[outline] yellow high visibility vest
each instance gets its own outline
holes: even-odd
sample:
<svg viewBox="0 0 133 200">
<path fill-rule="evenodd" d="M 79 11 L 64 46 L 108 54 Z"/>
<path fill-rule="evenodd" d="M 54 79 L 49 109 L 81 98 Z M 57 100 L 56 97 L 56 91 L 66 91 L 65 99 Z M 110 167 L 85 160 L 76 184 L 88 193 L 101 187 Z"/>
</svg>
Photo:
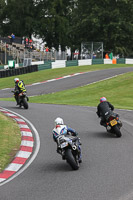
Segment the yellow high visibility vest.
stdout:
<svg viewBox="0 0 133 200">
<path fill-rule="evenodd" d="M 25 86 L 24 85 L 22 81 L 21 80 L 18 84 L 18 86 L 22 92 L 26 92 Z"/>
</svg>

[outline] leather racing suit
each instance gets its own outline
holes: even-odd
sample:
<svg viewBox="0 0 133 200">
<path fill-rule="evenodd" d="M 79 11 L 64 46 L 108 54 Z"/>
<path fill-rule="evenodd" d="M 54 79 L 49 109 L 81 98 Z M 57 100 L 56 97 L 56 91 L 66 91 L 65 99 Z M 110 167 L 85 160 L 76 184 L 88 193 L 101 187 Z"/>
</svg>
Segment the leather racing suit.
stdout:
<svg viewBox="0 0 133 200">
<path fill-rule="evenodd" d="M 110 102 L 106 101 L 99 103 L 99 105 L 97 107 L 97 112 L 96 112 L 99 118 L 100 116 L 101 119 L 100 124 L 104 126 L 106 126 L 106 121 L 111 114 L 114 109 L 114 107 Z"/>
<path fill-rule="evenodd" d="M 81 145 L 79 138 L 77 136 L 78 135 L 76 131 L 73 129 L 65 125 L 56 125 L 56 126 L 53 130 L 53 138 L 56 143 L 57 143 L 57 139 L 59 135 L 68 135 L 66 134 L 70 135 L 71 133 L 72 136 L 76 136 L 78 141 L 79 143 L 78 147 L 80 151 L 79 161 L 82 162 L 81 155 L 81 149 L 80 145 Z M 57 147 L 57 151 L 58 153 L 58 149 Z"/>
</svg>

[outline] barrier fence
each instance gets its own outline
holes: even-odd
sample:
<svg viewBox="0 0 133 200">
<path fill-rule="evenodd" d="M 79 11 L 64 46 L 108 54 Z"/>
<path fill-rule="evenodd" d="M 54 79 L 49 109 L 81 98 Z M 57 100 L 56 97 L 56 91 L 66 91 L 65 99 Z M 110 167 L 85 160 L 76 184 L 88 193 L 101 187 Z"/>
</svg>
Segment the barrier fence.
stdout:
<svg viewBox="0 0 133 200">
<path fill-rule="evenodd" d="M 42 70 L 58 68 L 61 68 L 75 66 L 93 65 L 102 64 L 132 64 L 133 66 L 133 59 L 129 59 L 121 58 L 119 59 L 95 59 L 77 60 L 73 60 L 65 61 L 67 60 L 51 61 L 31 62 L 31 65 L 27 66 L 23 66 L 23 63 L 21 63 L 13 68 L 9 69 L 9 68 L 3 70 L 3 66 L 0 67 L 0 78 L 2 78 L 12 76 L 29 73 Z"/>
<path fill-rule="evenodd" d="M 38 71 L 38 65 L 30 65 L 32 66 L 23 67 L 15 68 L 11 69 L 3 70 L 0 71 L 0 78 L 3 78 L 12 76 L 24 74 L 33 72 Z"/>
</svg>

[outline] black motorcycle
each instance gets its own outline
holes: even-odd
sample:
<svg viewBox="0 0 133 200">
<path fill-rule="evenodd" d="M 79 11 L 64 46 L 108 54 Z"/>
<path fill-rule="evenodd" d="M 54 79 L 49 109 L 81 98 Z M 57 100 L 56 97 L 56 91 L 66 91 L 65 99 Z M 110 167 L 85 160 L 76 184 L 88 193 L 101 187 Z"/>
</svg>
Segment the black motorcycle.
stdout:
<svg viewBox="0 0 133 200">
<path fill-rule="evenodd" d="M 79 138 L 73 136 L 67 135 L 63 136 L 65 135 L 60 135 L 57 139 L 57 151 L 60 155 L 61 154 L 63 160 L 66 160 L 72 168 L 72 169 L 77 170 L 79 169 L 79 161 L 80 155 L 79 142 Z"/>
<path fill-rule="evenodd" d="M 117 137 L 121 137 L 122 135 L 120 129 L 122 127 L 122 123 L 119 118 L 119 115 L 117 113 L 113 113 L 113 111 L 106 121 L 106 130 L 111 133 L 115 134 Z"/>
<path fill-rule="evenodd" d="M 26 109 L 28 109 L 29 106 L 28 105 L 27 101 L 29 101 L 29 99 L 27 95 L 26 96 L 26 92 L 16 93 L 18 92 L 12 91 L 14 94 L 14 98 L 19 100 L 17 100 L 17 106 L 18 104 L 21 108 L 22 106 Z"/>
</svg>

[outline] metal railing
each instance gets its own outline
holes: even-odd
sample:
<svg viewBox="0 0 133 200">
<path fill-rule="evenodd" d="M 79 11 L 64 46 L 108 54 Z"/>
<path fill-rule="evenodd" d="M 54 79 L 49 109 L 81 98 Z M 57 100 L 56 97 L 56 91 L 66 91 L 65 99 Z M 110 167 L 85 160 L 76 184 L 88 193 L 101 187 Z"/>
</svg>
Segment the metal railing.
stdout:
<svg viewBox="0 0 133 200">
<path fill-rule="evenodd" d="M 34 61 L 48 61 L 63 60 L 67 60 L 67 54 L 66 52 L 62 52 L 54 51 L 46 52 L 34 50 L 28 49 L 30 48 L 25 48 L 25 45 L 21 44 L 14 43 L 10 44 L 5 43 L 1 41 L 0 44 L 0 52 L 4 54 L 4 63 L 2 63 L 3 61 L 3 60 L 1 61 L 2 64 L 7 64 L 8 62 L 8 57 L 9 57 L 16 61 L 16 63 L 22 63 L 25 58 L 31 58 L 33 62 Z"/>
</svg>

